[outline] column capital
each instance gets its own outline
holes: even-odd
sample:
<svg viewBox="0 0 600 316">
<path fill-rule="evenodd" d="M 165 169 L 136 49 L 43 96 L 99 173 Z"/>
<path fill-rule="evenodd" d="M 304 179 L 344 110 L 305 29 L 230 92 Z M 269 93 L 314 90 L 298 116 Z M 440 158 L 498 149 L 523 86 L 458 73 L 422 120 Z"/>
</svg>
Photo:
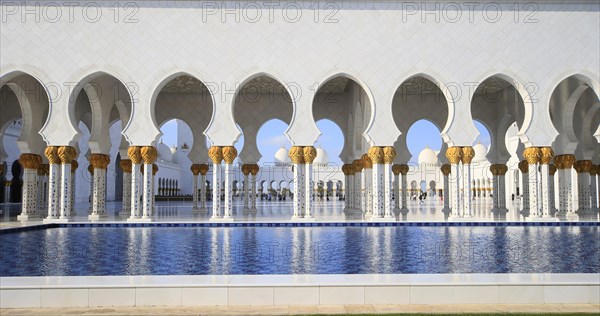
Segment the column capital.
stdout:
<svg viewBox="0 0 600 316">
<path fill-rule="evenodd" d="M 464 164 L 470 164 L 472 161 L 475 155 L 475 152 L 473 147 L 471 146 L 464 146 L 466 147 L 461 147 L 461 151 L 462 155 L 461 158 L 461 162 Z"/>
<path fill-rule="evenodd" d="M 454 146 L 449 148 L 448 147 L 445 154 L 450 163 L 455 165 L 459 163 L 461 160 L 462 156 L 462 152 L 461 147 Z"/>
<path fill-rule="evenodd" d="M 539 163 L 541 158 L 541 151 L 539 147 L 528 147 L 523 150 L 523 156 L 529 165 L 533 165 Z"/>
<path fill-rule="evenodd" d="M 258 164 L 251 164 L 250 167 L 251 165 L 250 173 L 254 176 L 256 176 L 259 171 L 260 168 L 259 168 Z"/>
<path fill-rule="evenodd" d="M 108 155 L 102 154 L 91 154 L 89 160 L 94 169 L 106 169 L 107 167 L 110 162 L 110 158 Z"/>
<path fill-rule="evenodd" d="M 60 159 L 58 155 L 58 146 L 47 146 L 44 152 L 45 156 L 48 158 L 49 162 L 49 164 L 60 164 Z"/>
<path fill-rule="evenodd" d="M 145 164 L 152 164 L 155 162 L 158 155 L 156 148 L 152 146 L 143 146 L 140 150 L 141 156 L 144 163 Z"/>
<path fill-rule="evenodd" d="M 451 165 L 449 164 L 443 164 L 441 167 L 441 172 L 442 172 L 444 176 L 448 176 L 451 172 Z"/>
<path fill-rule="evenodd" d="M 369 148 L 368 153 L 367 152 L 368 157 L 371 161 L 372 164 L 383 164 L 384 160 L 384 152 L 382 147 L 378 146 L 371 146 L 373 147 Z"/>
<path fill-rule="evenodd" d="M 540 159 L 540 163 L 543 164 L 550 164 L 554 155 L 554 153 L 552 147 L 546 146 L 548 147 L 540 147 L 540 155 L 541 155 Z"/>
<path fill-rule="evenodd" d="M 363 154 L 361 158 L 361 164 L 363 169 L 372 169 L 373 165 L 373 163 L 371 159 L 368 155 L 369 154 Z"/>
<path fill-rule="evenodd" d="M 589 173 L 592 166 L 593 165 L 591 160 L 579 160 L 574 163 L 573 167 L 576 171 L 578 173 Z"/>
<path fill-rule="evenodd" d="M 556 173 L 557 169 L 556 165 L 554 164 L 549 164 L 549 173 L 552 177 Z"/>
<path fill-rule="evenodd" d="M 226 164 L 233 164 L 234 161 L 237 156 L 237 149 L 233 146 L 224 146 L 226 147 L 222 147 L 222 151 L 223 159 L 224 160 Z"/>
<path fill-rule="evenodd" d="M 71 166 L 71 173 L 75 173 L 75 172 L 78 168 L 79 166 L 78 161 L 74 159 L 73 161 L 72 159 Z"/>
<path fill-rule="evenodd" d="M 508 171 L 508 168 L 506 164 L 499 164 L 497 165 L 498 175 L 504 176 Z"/>
<path fill-rule="evenodd" d="M 518 167 L 522 173 L 528 173 L 529 166 L 527 160 L 523 160 L 519 162 Z"/>
<path fill-rule="evenodd" d="M 352 164 L 343 164 L 341 168 L 341 169 L 345 176 L 346 175 L 350 175 L 351 173 L 350 167 L 351 168 L 352 168 Z"/>
<path fill-rule="evenodd" d="M 363 167 L 363 163 L 362 159 L 357 159 L 352 162 L 352 169 L 353 169 L 351 174 L 359 173 L 362 171 Z"/>
<path fill-rule="evenodd" d="M 558 155 L 554 157 L 554 161 L 556 165 L 556 166 L 559 170 L 566 169 L 570 169 L 572 168 L 574 163 L 575 163 L 575 156 L 571 154 L 567 154 L 563 155 Z"/>
<path fill-rule="evenodd" d="M 392 146 L 387 146 L 383 147 L 383 160 L 385 164 L 392 164 L 397 154 L 394 147 Z"/>
<path fill-rule="evenodd" d="M 199 171 L 201 175 L 205 176 L 207 173 L 209 169 L 209 168 L 208 164 L 200 164 L 200 168 Z"/>
<path fill-rule="evenodd" d="M 23 167 L 25 169 L 32 169 L 37 170 L 39 167 L 42 161 L 41 156 L 35 154 L 31 154 L 27 153 L 25 154 L 21 154 L 19 158 L 19 162 Z"/>
<path fill-rule="evenodd" d="M 392 165 L 392 171 L 394 174 L 394 175 L 398 176 L 400 174 L 401 170 L 401 165 L 397 164 L 393 164 L 395 165 Z"/>
<path fill-rule="evenodd" d="M 153 164 L 152 167 L 152 175 L 156 175 L 156 173 L 157 173 L 159 169 L 157 165 L 158 164 Z"/>
<path fill-rule="evenodd" d="M 403 176 L 407 175 L 407 174 L 409 170 L 409 166 L 406 164 L 400 164 L 400 172 Z"/>
<path fill-rule="evenodd" d="M 192 164 L 190 168 L 191 171 L 194 176 L 198 176 L 198 175 L 200 172 L 200 165 L 198 164 Z"/>
<path fill-rule="evenodd" d="M 314 146 L 307 146 L 303 147 L 303 156 L 305 164 L 312 164 L 317 155 L 316 150 Z"/>
<path fill-rule="evenodd" d="M 301 146 L 292 146 L 289 151 L 288 154 L 293 164 L 300 164 L 304 163 L 304 156 L 303 147 Z"/>
<path fill-rule="evenodd" d="M 128 156 L 132 163 L 133 164 L 140 164 L 142 160 L 141 151 L 141 147 L 139 146 L 130 146 L 128 149 Z"/>
<path fill-rule="evenodd" d="M 77 154 L 74 147 L 68 146 L 60 146 L 58 149 L 58 155 L 60 159 L 61 164 L 70 164 L 77 155 Z"/>
<path fill-rule="evenodd" d="M 241 170 L 244 175 L 244 176 L 248 176 L 250 173 L 250 166 L 247 164 L 242 164 L 241 169 Z"/>
<path fill-rule="evenodd" d="M 218 146 L 211 146 L 208 151 L 208 155 L 211 160 L 212 160 L 213 164 L 221 164 L 221 163 L 223 159 L 222 147 Z"/>
<path fill-rule="evenodd" d="M 132 161 L 128 159 L 122 159 L 119 164 L 120 167 L 124 173 L 131 173 L 132 171 Z"/>
<path fill-rule="evenodd" d="M 589 173 L 590 173 L 591 177 L 592 176 L 598 175 L 599 170 L 599 166 L 597 165 L 593 165 L 590 169 Z"/>
<path fill-rule="evenodd" d="M 92 164 L 91 163 L 89 164 L 87 169 L 91 176 L 92 175 L 93 175 L 94 172 L 94 168 Z"/>
<path fill-rule="evenodd" d="M 38 176 L 43 176 L 45 174 L 44 165 L 42 164 L 41 163 L 38 167 L 37 172 Z M 0 172 L 1 174 L 1 169 Z"/>
</svg>

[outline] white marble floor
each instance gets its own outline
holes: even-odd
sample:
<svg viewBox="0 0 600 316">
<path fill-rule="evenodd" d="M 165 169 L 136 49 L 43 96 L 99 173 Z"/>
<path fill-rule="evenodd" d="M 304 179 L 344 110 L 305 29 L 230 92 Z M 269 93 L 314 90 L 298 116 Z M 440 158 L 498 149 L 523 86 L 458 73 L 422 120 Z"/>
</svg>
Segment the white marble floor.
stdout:
<svg viewBox="0 0 600 316">
<path fill-rule="evenodd" d="M 234 200 L 233 214 L 235 221 L 269 222 L 290 221 L 292 214 L 292 201 L 275 201 L 257 200 L 257 211 L 253 212 L 244 211 L 242 200 Z M 167 222 L 190 221 L 208 221 L 210 217 L 210 201 L 208 207 L 208 211 L 193 214 L 191 201 L 157 201 L 153 217 L 155 221 Z M 409 211 L 405 214 L 396 213 L 396 221 L 427 222 L 448 221 L 448 215 L 442 211 L 443 203 L 438 199 L 428 199 L 423 202 L 417 201 L 409 201 Z M 525 217 L 518 211 L 521 207 L 519 201 L 509 202 L 509 211 L 504 217 L 495 217 L 491 211 L 492 207 L 492 202 L 491 198 L 474 199 L 473 217 L 464 221 L 525 221 Z M 344 201 L 315 201 L 313 213 L 316 221 L 362 221 L 366 220 L 363 214 L 355 212 L 349 215 L 344 213 Z M 21 204 L 0 204 L 0 226 L 4 227 L 22 225 L 15 220 L 21 209 Z M 107 217 L 103 220 L 110 221 L 124 221 L 127 219 L 118 215 L 121 209 L 121 202 L 107 202 Z M 72 221 L 88 222 L 89 203 L 76 203 L 75 208 L 76 213 Z M 584 218 L 564 218 L 560 220 L 577 221 L 581 220 L 590 221 L 599 221 L 598 214 Z M 34 224 L 41 221 L 33 221 Z"/>
</svg>

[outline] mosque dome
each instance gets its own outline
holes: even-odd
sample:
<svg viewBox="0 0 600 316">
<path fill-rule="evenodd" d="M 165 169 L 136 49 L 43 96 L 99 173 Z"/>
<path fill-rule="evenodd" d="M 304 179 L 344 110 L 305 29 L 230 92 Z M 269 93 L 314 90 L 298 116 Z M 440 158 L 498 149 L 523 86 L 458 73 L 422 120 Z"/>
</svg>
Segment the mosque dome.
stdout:
<svg viewBox="0 0 600 316">
<path fill-rule="evenodd" d="M 283 146 L 275 153 L 274 160 L 275 164 L 289 164 L 291 161 L 288 155 L 288 150 Z"/>
<path fill-rule="evenodd" d="M 317 155 L 313 163 L 315 164 L 326 165 L 329 163 L 329 158 L 327 153 L 323 148 L 319 147 L 316 150 Z"/>
<path fill-rule="evenodd" d="M 171 150 L 168 146 L 161 142 L 162 143 L 159 143 L 157 147 L 159 159 L 167 162 L 171 162 L 173 157 L 173 154 Z"/>
<path fill-rule="evenodd" d="M 487 160 L 486 155 L 487 157 L 487 147 L 484 145 L 480 143 L 479 143 L 474 146 L 473 147 L 475 154 L 473 160 L 475 162 L 479 162 Z"/>
<path fill-rule="evenodd" d="M 418 161 L 419 165 L 425 164 L 426 165 L 434 165 L 438 163 L 437 153 L 435 151 L 428 147 L 427 147 L 421 151 L 418 157 Z"/>
</svg>

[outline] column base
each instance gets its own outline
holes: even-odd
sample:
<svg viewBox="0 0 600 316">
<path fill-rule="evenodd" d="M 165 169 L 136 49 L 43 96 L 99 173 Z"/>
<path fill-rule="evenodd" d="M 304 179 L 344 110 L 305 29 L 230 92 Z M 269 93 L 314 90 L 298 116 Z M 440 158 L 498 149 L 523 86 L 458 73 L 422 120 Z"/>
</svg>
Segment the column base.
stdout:
<svg viewBox="0 0 600 316">
<path fill-rule="evenodd" d="M 35 220 L 39 220 L 40 218 L 41 217 L 37 214 L 22 214 L 17 216 L 17 221 L 24 222 Z"/>
<path fill-rule="evenodd" d="M 118 213 L 118 216 L 122 218 L 127 218 L 131 217 L 131 213 L 126 211 L 122 211 Z"/>
<path fill-rule="evenodd" d="M 209 219 L 210 222 L 234 222 L 234 218 L 232 217 L 214 217 L 214 216 Z"/>
<path fill-rule="evenodd" d="M 105 214 L 91 214 L 89 215 L 88 216 L 88 220 L 93 222 L 94 221 L 101 221 L 107 219 L 107 215 Z"/>
<path fill-rule="evenodd" d="M 314 222 L 315 220 L 315 218 L 311 216 L 307 217 L 299 217 L 301 216 L 295 217 L 293 215 L 292 220 L 292 221 L 299 222 Z"/>
<path fill-rule="evenodd" d="M 528 222 L 549 222 L 558 221 L 558 219 L 553 217 L 542 217 L 538 216 L 536 217 L 527 217 L 525 220 Z"/>
<path fill-rule="evenodd" d="M 72 221 L 72 219 L 70 218 L 47 218 L 43 220 L 43 223 L 67 223 Z"/>
<path fill-rule="evenodd" d="M 153 222 L 153 219 L 150 217 L 138 217 L 134 218 L 131 218 L 127 219 L 127 222 L 147 223 Z"/>
</svg>

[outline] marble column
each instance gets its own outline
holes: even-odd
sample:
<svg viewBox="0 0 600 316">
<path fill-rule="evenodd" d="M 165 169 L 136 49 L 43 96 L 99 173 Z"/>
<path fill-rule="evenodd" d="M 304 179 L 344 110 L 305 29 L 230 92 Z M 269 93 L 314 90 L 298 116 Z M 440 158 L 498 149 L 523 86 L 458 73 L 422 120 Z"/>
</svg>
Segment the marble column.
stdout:
<svg viewBox="0 0 600 316">
<path fill-rule="evenodd" d="M 92 214 L 93 202 L 94 180 L 94 169 L 91 163 L 90 162 L 87 169 L 90 176 L 89 184 L 89 194 L 88 199 L 89 205 L 88 210 L 88 214 Z"/>
<path fill-rule="evenodd" d="M 77 170 L 79 166 L 78 162 L 75 158 L 71 163 L 71 170 L 70 168 L 71 174 L 71 182 L 70 186 L 71 190 L 70 199 L 70 203 L 72 206 L 72 211 L 70 215 L 72 217 L 76 216 L 75 206 L 75 190 L 76 182 L 75 184 L 76 178 L 76 170 Z"/>
<path fill-rule="evenodd" d="M 461 147 L 454 146 L 450 147 L 446 150 L 446 156 L 449 161 L 451 166 L 451 170 L 449 175 L 450 179 L 450 185 L 449 185 L 451 197 L 450 196 L 451 204 L 451 217 L 456 218 L 460 217 L 461 213 L 460 213 L 462 204 L 461 201 L 461 171 L 460 164 L 462 157 L 462 152 Z"/>
<path fill-rule="evenodd" d="M 353 177 L 352 198 L 352 207 L 357 210 L 364 212 L 366 212 L 365 206 L 365 202 L 364 181 L 364 172 L 366 172 L 362 159 L 357 159 L 352 162 L 352 170 L 351 177 Z"/>
<path fill-rule="evenodd" d="M 557 171 L 555 164 L 549 164 L 549 174 L 548 189 L 550 197 L 549 198 L 549 202 L 550 214 L 551 216 L 555 216 L 557 211 L 556 207 L 555 198 L 555 175 Z"/>
<path fill-rule="evenodd" d="M 45 208 L 47 204 L 45 198 L 47 195 L 46 189 L 47 185 L 48 164 L 40 164 L 37 171 L 38 175 L 37 204 L 38 215 L 43 216 L 46 212 Z"/>
<path fill-rule="evenodd" d="M 144 164 L 143 173 L 143 194 L 142 215 L 141 219 L 144 221 L 152 221 L 153 201 L 154 201 L 153 182 L 154 182 L 153 175 L 153 165 L 156 160 L 157 156 L 157 151 L 155 147 L 151 146 L 143 146 L 140 150 L 141 157 Z"/>
<path fill-rule="evenodd" d="M 41 164 L 42 160 L 41 156 L 34 154 L 20 154 L 19 162 L 23 168 L 22 204 L 22 213 L 17 218 L 17 220 L 23 222 L 35 219 L 39 216 L 36 212 L 37 206 L 38 186 L 37 179 L 38 169 Z"/>
<path fill-rule="evenodd" d="M 400 166 L 401 182 L 401 211 L 404 213 L 408 212 L 408 182 L 407 175 L 409 170 L 409 166 L 406 164 L 401 164 Z"/>
<path fill-rule="evenodd" d="M 131 160 L 127 159 L 122 159 L 119 164 L 120 168 L 122 169 L 123 175 L 123 182 L 122 207 L 120 213 L 119 212 L 120 217 L 126 218 L 131 215 L 131 184 L 132 164 Z"/>
<path fill-rule="evenodd" d="M 260 169 L 258 165 L 259 164 L 251 164 L 250 167 L 250 177 L 251 189 L 250 208 L 254 211 L 256 211 L 257 207 L 256 206 L 257 195 L 256 180 L 257 175 Z M 295 195 L 294 200 L 297 198 Z M 294 187 L 296 187 L 296 182 Z"/>
<path fill-rule="evenodd" d="M 383 206 L 384 218 L 391 220 L 395 219 L 393 214 L 394 206 L 392 200 L 394 189 L 394 184 L 392 170 L 392 163 L 396 156 L 396 152 L 393 146 L 384 146 L 383 149 L 383 164 L 382 168 L 383 174 Z"/>
<path fill-rule="evenodd" d="M 48 213 L 47 217 L 43 222 L 51 222 L 57 220 L 59 216 L 60 208 L 60 185 L 61 181 L 60 176 L 60 158 L 58 155 L 58 146 L 48 146 L 45 150 L 45 155 L 48 159 L 49 163 L 48 176 Z"/>
<path fill-rule="evenodd" d="M 372 219 L 378 219 L 384 217 L 384 189 L 383 160 L 383 148 L 378 146 L 372 146 L 368 152 L 369 159 L 371 159 L 372 164 L 372 180 L 371 184 L 372 202 L 373 205 L 372 210 Z"/>
<path fill-rule="evenodd" d="M 92 213 L 87 217 L 91 221 L 95 221 L 100 220 L 106 217 L 106 169 L 110 162 L 110 156 L 103 154 L 92 154 L 90 157 L 90 164 L 94 167 L 92 204 Z"/>
<path fill-rule="evenodd" d="M 293 209 L 293 213 L 292 220 L 303 218 L 303 210 L 305 202 L 303 193 L 306 188 L 305 183 L 303 180 L 303 170 L 304 158 L 303 147 L 299 146 L 292 146 L 289 151 L 288 155 L 293 163 L 294 191 L 293 189 L 294 196 Z"/>
<path fill-rule="evenodd" d="M 472 168 L 471 163 L 475 153 L 473 147 L 469 146 L 461 147 L 462 154 L 461 158 L 462 166 L 463 193 L 462 217 L 467 218 L 471 218 L 473 214 L 472 206 L 473 194 L 471 186 L 472 176 Z"/>
<path fill-rule="evenodd" d="M 508 210 L 506 206 L 506 173 L 508 172 L 508 168 L 506 164 L 499 164 L 497 168 L 498 176 L 498 205 L 500 210 L 507 212 Z"/>
<path fill-rule="evenodd" d="M 368 217 L 372 216 L 373 212 L 373 198 L 372 194 L 373 176 L 373 165 L 372 161 L 369 157 L 368 154 L 364 154 L 361 159 L 363 169 L 361 181 L 362 192 L 361 197 L 362 207 L 364 214 Z"/>
<path fill-rule="evenodd" d="M 128 149 L 128 156 L 131 161 L 132 165 L 131 178 L 131 204 L 130 208 L 131 214 L 128 221 L 135 221 L 140 219 L 142 215 L 140 201 L 141 189 L 140 185 L 142 180 L 140 170 L 140 165 L 142 161 L 141 150 L 141 146 L 130 146 Z"/>
<path fill-rule="evenodd" d="M 211 159 L 213 163 L 213 173 L 212 206 L 212 213 L 211 220 L 218 220 L 222 219 L 220 194 L 221 192 L 221 174 L 222 170 L 221 165 L 223 158 L 222 148 L 218 146 L 211 146 L 208 152 L 208 154 Z"/>
<path fill-rule="evenodd" d="M 200 165 L 198 164 L 192 164 L 190 168 L 193 176 L 192 181 L 192 192 L 193 204 L 192 211 L 194 211 L 198 210 L 199 199 L 198 188 L 198 178 L 200 171 Z"/>
<path fill-rule="evenodd" d="M 575 161 L 575 156 L 568 154 L 566 155 L 558 155 L 554 157 L 554 163 L 558 170 L 558 198 L 559 202 L 558 211 L 556 215 L 560 216 L 575 212 L 574 211 L 573 199 L 572 190 L 572 168 Z"/>
<path fill-rule="evenodd" d="M 539 196 L 541 197 L 540 206 L 540 210 L 542 217 L 547 218 L 552 217 L 552 213 L 551 200 L 552 197 L 550 189 L 550 175 L 549 164 L 551 163 L 554 153 L 551 147 L 540 147 L 540 180 L 541 186 L 539 189 Z"/>
<path fill-rule="evenodd" d="M 353 170 L 351 169 L 353 168 L 351 164 L 344 164 L 341 169 L 344 175 L 345 179 L 346 188 L 345 189 L 346 197 L 344 205 L 344 210 L 348 210 L 351 209 L 350 202 L 348 198 L 348 194 L 350 186 L 351 181 L 353 181 L 353 179 L 351 180 L 350 174 Z"/>
<path fill-rule="evenodd" d="M 538 168 L 538 164 L 540 163 L 541 155 L 541 149 L 538 147 L 529 147 L 524 149 L 523 155 L 526 160 L 528 164 L 528 176 L 529 198 L 529 213 L 528 220 L 534 220 L 541 217 L 541 204 L 538 198 L 539 198 L 540 182 L 539 184 L 540 178 Z"/>
<path fill-rule="evenodd" d="M 223 219 L 233 220 L 232 211 L 232 204 L 233 202 L 232 197 L 233 191 L 232 193 L 233 177 L 234 177 L 233 170 L 233 164 L 237 155 L 237 149 L 233 146 L 226 146 L 222 148 L 223 159 L 225 162 L 225 186 L 224 190 L 225 192 L 224 215 Z"/>
<path fill-rule="evenodd" d="M 589 212 L 591 208 L 590 185 L 590 170 L 593 165 L 591 160 L 579 160 L 575 162 L 573 167 L 577 173 L 577 185 L 578 207 L 577 212 Z"/>
<path fill-rule="evenodd" d="M 6 203 L 10 203 L 11 201 L 11 189 L 12 181 L 8 180 L 4 180 L 3 184 L 5 188 L 4 195 Z"/>
<path fill-rule="evenodd" d="M 153 215 L 155 213 L 154 211 L 156 207 L 156 203 L 155 199 L 157 194 L 156 195 L 155 186 L 155 176 L 157 173 L 159 169 L 157 164 L 154 163 L 152 166 L 152 172 L 151 191 L 150 189 L 152 200 L 152 211 Z"/>
<path fill-rule="evenodd" d="M 72 178 L 71 169 L 71 163 L 76 157 L 76 152 L 74 147 L 68 146 L 62 146 L 58 148 L 58 153 L 61 163 L 61 176 L 60 199 L 60 212 L 59 219 L 62 221 L 69 221 L 71 217 L 72 207 L 73 207 L 72 203 L 71 194 L 72 192 L 71 187 L 72 183 L 71 178 Z"/>
<path fill-rule="evenodd" d="M 599 165 L 595 165 L 590 171 L 591 179 L 591 200 L 592 204 L 591 207 L 597 211 L 600 209 L 598 193 L 599 185 L 598 180 L 598 176 L 600 172 L 600 167 Z"/>
<path fill-rule="evenodd" d="M 448 213 L 451 211 L 450 202 L 450 181 L 449 177 L 451 172 L 451 165 L 449 164 L 443 164 L 441 167 L 441 171 L 443 175 L 444 188 L 443 195 L 443 205 L 444 205 L 442 210 L 444 213 Z"/>
<path fill-rule="evenodd" d="M 249 187 L 249 183 L 250 165 L 248 164 L 244 164 L 240 167 L 244 177 L 243 182 L 243 209 L 248 211 L 249 207 L 250 191 Z"/>
<path fill-rule="evenodd" d="M 401 192 L 400 189 L 400 172 L 401 168 L 399 164 L 396 164 L 392 165 L 392 172 L 394 175 L 394 186 L 393 190 L 394 194 L 394 209 L 400 209 Z"/>
<path fill-rule="evenodd" d="M 305 192 L 304 219 L 313 219 L 313 196 L 314 192 L 312 182 L 313 184 L 313 162 L 316 157 L 316 149 L 312 146 L 307 146 L 303 148 L 303 152 L 305 171 L 304 175 L 305 187 Z"/>
<path fill-rule="evenodd" d="M 522 188 L 522 193 L 521 191 L 522 199 L 522 212 L 524 216 L 528 216 L 530 207 L 529 202 L 529 185 L 528 174 L 529 166 L 526 160 L 524 160 L 519 162 L 518 167 L 521 172 Z"/>
<path fill-rule="evenodd" d="M 208 164 L 200 164 L 200 197 L 199 202 L 200 200 L 200 207 L 199 205 L 200 210 L 207 211 L 207 193 L 206 176 L 209 170 L 209 168 Z"/>
</svg>

